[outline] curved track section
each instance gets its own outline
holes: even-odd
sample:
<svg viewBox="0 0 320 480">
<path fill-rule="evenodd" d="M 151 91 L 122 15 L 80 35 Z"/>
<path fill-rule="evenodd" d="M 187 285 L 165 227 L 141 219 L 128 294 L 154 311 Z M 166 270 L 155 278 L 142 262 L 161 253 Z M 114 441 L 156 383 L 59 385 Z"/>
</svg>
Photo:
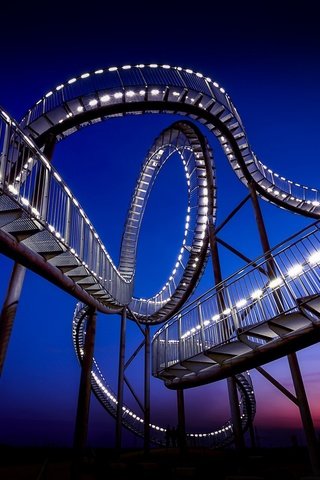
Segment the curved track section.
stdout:
<svg viewBox="0 0 320 480">
<path fill-rule="evenodd" d="M 130 311 L 142 322 L 159 323 L 172 316 L 190 296 L 202 274 L 208 250 L 208 235 L 207 228 L 208 217 L 216 219 L 215 190 L 212 156 L 206 140 L 198 129 L 188 122 L 178 122 L 164 131 L 156 140 L 143 165 L 131 203 L 123 236 L 119 269 L 115 266 L 99 236 L 77 200 L 57 172 L 33 143 L 4 111 L 0 111 L 0 119 L 3 135 L 0 139 L 3 143 L 0 168 L 2 195 L 0 199 L 0 228 L 3 234 L 13 235 L 19 241 L 14 253 L 23 255 L 26 248 L 41 255 L 47 261 L 45 269 L 56 267 L 55 278 L 61 273 L 82 289 L 95 301 L 95 308 L 107 312 L 118 307 L 130 304 Z M 188 193 L 188 201 L 184 237 L 172 271 L 167 281 L 158 293 L 151 298 L 132 298 L 137 245 L 141 223 L 148 198 L 158 174 L 166 162 L 174 155 L 178 155 L 184 167 Z M 9 235 L 6 243 L 12 242 Z"/>
<path fill-rule="evenodd" d="M 248 373 L 241 373 L 236 376 L 237 387 L 239 392 L 240 398 L 239 404 L 240 408 L 242 428 L 244 432 L 253 420 L 256 407 L 254 394 L 251 379 Z M 234 438 L 233 427 L 231 421 L 228 421 L 219 428 L 213 431 L 198 433 L 187 433 L 187 438 L 188 444 L 197 446 L 220 447 L 233 442 Z M 94 358 L 91 376 L 91 383 L 92 389 L 97 399 L 111 416 L 116 418 L 117 402 L 116 395 L 107 383 L 100 369 L 96 360 Z M 79 303 L 76 308 L 73 319 L 73 326 L 72 330 L 73 344 L 79 361 L 81 364 L 83 353 L 87 313 L 87 307 Z M 143 437 L 144 433 L 144 420 L 124 404 L 122 408 L 122 424 L 129 430 L 138 436 Z M 166 446 L 166 428 L 150 423 L 151 439 L 153 443 Z"/>
<path fill-rule="evenodd" d="M 219 84 L 201 73 L 179 67 L 153 64 L 148 65 L 141 64 L 106 68 L 84 73 L 77 77 L 72 77 L 44 95 L 28 112 L 20 123 L 26 134 L 35 140 L 39 146 L 51 144 L 56 140 L 60 140 L 84 127 L 111 117 L 132 113 L 138 114 L 149 113 L 176 113 L 189 116 L 205 125 L 219 140 L 224 152 L 237 176 L 246 185 L 252 182 L 261 197 L 283 207 L 316 219 L 320 211 L 320 199 L 319 190 L 305 186 L 287 179 L 269 168 L 260 161 L 251 148 L 241 119 L 229 96 Z"/>
<path fill-rule="evenodd" d="M 140 228 L 147 202 L 156 178 L 164 165 L 175 153 L 180 158 L 185 174 L 188 196 L 184 235 L 173 268 L 167 281 L 155 295 L 150 298 L 133 298 L 129 306 L 135 317 L 141 322 L 156 323 L 171 317 L 174 312 L 185 303 L 201 277 L 207 256 L 208 248 L 208 218 L 216 219 L 216 197 L 213 162 L 211 152 L 204 137 L 195 126 L 187 122 L 177 122 L 167 129 L 156 139 L 143 164 L 128 213 L 121 247 L 119 271 L 124 278 L 133 281 L 137 247 Z"/>
<path fill-rule="evenodd" d="M 320 225 L 318 221 L 271 250 L 267 257 L 261 257 L 227 279 L 216 288 L 210 290 L 193 303 L 184 308 L 155 334 L 153 340 L 153 374 L 163 380 L 169 388 L 185 388 L 212 382 L 271 361 L 319 341 L 320 337 Z M 274 275 L 271 279 L 268 272 L 269 265 L 273 266 Z M 220 298 L 224 298 L 224 307 L 222 310 Z"/>
</svg>

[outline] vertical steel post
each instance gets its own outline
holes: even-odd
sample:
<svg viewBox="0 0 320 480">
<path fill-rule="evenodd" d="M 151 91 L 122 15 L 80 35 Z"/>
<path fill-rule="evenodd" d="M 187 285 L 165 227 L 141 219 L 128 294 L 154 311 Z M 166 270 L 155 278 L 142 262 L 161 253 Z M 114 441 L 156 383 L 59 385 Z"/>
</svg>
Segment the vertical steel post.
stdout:
<svg viewBox="0 0 320 480">
<path fill-rule="evenodd" d="M 311 466 L 314 475 L 320 475 L 319 450 L 317 444 L 317 439 L 308 402 L 299 365 L 296 353 L 292 353 L 287 356 L 297 399 L 307 444 Z"/>
<path fill-rule="evenodd" d="M 7 293 L 4 302 L 0 316 L 0 375 L 2 374 L 8 346 L 17 309 L 21 294 L 26 268 L 15 262 L 12 272 Z"/>
<path fill-rule="evenodd" d="M 1 156 L 0 157 L 0 184 L 2 185 L 2 189 L 4 187 L 6 180 L 6 174 L 7 166 L 8 154 L 10 135 L 11 125 L 7 124 L 6 124 L 4 137 L 3 146 L 3 151 Z"/>
<path fill-rule="evenodd" d="M 234 376 L 227 378 L 227 380 L 229 397 L 232 420 L 234 429 L 235 443 L 236 448 L 240 450 L 244 448 L 245 444 L 242 432 L 241 418 L 240 414 L 239 403 L 235 378 Z"/>
<path fill-rule="evenodd" d="M 124 382 L 124 376 L 125 354 L 126 328 L 126 307 L 122 311 L 121 321 L 120 336 L 119 364 L 118 371 L 118 380 L 117 399 L 118 401 L 117 406 L 116 429 L 116 448 L 119 453 L 121 448 L 122 432 L 122 410 L 123 404 Z"/>
<path fill-rule="evenodd" d="M 229 377 L 227 380 L 231 416 L 235 437 L 235 445 L 237 449 L 244 448 L 244 441 L 241 422 L 239 404 L 237 393 L 236 383 L 234 377 Z M 222 280 L 222 276 L 217 243 L 214 227 L 211 219 L 209 219 L 208 228 L 212 262 L 215 282 L 216 284 L 221 284 Z M 218 296 L 219 306 L 222 311 L 226 309 L 225 299 L 222 292 L 217 291 Z"/>
<path fill-rule="evenodd" d="M 186 442 L 186 434 L 185 417 L 184 394 L 184 392 L 182 388 L 178 388 L 177 391 L 177 398 L 178 420 L 178 424 L 177 435 L 178 445 L 182 453 L 186 450 L 187 443 Z"/>
<path fill-rule="evenodd" d="M 150 329 L 148 325 L 145 328 L 145 361 L 144 376 L 145 374 L 144 381 L 144 453 L 147 454 L 149 453 L 150 445 Z"/>
<path fill-rule="evenodd" d="M 65 241 L 69 246 L 70 242 L 71 222 L 71 211 L 72 213 L 71 198 L 68 196 L 67 195 L 66 208 L 65 220 L 64 231 L 64 237 Z"/>
<path fill-rule="evenodd" d="M 96 311 L 90 308 L 88 315 L 84 347 L 84 352 L 81 364 L 81 373 L 78 400 L 77 412 L 74 439 L 74 448 L 77 455 L 81 455 L 86 445 L 88 426 L 91 386 L 91 373 L 93 358 L 96 327 Z"/>
</svg>

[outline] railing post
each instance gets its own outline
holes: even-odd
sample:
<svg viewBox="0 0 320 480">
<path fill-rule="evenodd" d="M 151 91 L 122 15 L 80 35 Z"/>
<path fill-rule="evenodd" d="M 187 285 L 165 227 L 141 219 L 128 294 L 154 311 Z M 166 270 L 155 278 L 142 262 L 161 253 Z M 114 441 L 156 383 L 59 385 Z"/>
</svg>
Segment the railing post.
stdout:
<svg viewBox="0 0 320 480">
<path fill-rule="evenodd" d="M 205 347 L 205 340 L 204 327 L 202 311 L 201 305 L 202 304 L 198 303 L 198 309 L 200 324 L 201 328 L 200 329 L 200 333 L 202 348 L 204 351 Z"/>
<path fill-rule="evenodd" d="M 71 199 L 68 195 L 67 198 L 66 208 L 65 221 L 65 228 L 64 237 L 66 244 L 70 245 L 69 244 L 70 240 L 71 224 L 71 211 L 72 213 L 71 205 L 72 207 L 71 200 Z"/>
<path fill-rule="evenodd" d="M 4 187 L 6 179 L 6 170 L 8 154 L 9 143 L 11 126 L 7 122 L 5 125 L 5 131 L 3 143 L 3 149 L 0 160 L 1 161 L 0 166 L 0 184 Z"/>
<path fill-rule="evenodd" d="M 182 342 L 182 316 L 180 313 L 178 316 L 178 337 L 179 343 L 178 345 L 179 359 L 180 363 L 182 361 L 184 357 L 183 353 Z"/>
<path fill-rule="evenodd" d="M 40 212 L 41 216 L 45 221 L 47 218 L 47 214 L 49 198 L 50 180 L 50 174 L 49 169 L 48 169 L 43 166 L 41 167 L 45 169 L 42 188 L 43 188 L 41 207 L 41 211 Z"/>
<path fill-rule="evenodd" d="M 82 215 L 80 215 L 80 229 L 79 254 L 79 258 L 84 261 L 84 223 L 85 221 Z"/>
<path fill-rule="evenodd" d="M 168 328 L 165 324 L 165 342 L 164 347 L 165 363 L 165 368 L 169 367 L 168 366 Z"/>
</svg>

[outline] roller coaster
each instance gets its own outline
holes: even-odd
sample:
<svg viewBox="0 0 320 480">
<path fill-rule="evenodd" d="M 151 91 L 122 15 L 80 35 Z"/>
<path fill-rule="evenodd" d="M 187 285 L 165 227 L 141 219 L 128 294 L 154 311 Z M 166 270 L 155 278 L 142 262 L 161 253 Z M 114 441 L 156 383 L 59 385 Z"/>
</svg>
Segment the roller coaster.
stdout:
<svg viewBox="0 0 320 480">
<path fill-rule="evenodd" d="M 262 163 L 251 148 L 240 117 L 229 96 L 218 83 L 198 72 L 168 65 L 141 64 L 104 68 L 73 77 L 48 92 L 17 122 L 0 108 L 0 251 L 20 264 L 34 271 L 78 299 L 73 320 L 73 340 L 76 353 L 82 365 L 85 354 L 86 329 L 92 310 L 107 314 L 123 312 L 141 327 L 163 324 L 152 339 L 152 375 L 163 380 L 167 387 L 179 390 L 234 376 L 240 396 L 239 404 L 241 427 L 245 431 L 253 421 L 256 406 L 252 383 L 247 370 L 319 341 L 320 293 L 320 234 L 318 221 L 271 250 L 264 229 L 260 226 L 264 255 L 227 279 L 219 278 L 216 242 L 216 197 L 215 170 L 211 148 L 197 121 L 214 134 L 234 172 L 247 189 L 258 210 L 258 197 L 277 206 L 316 220 L 320 218 L 320 191 L 285 178 Z M 130 114 L 141 115 L 151 113 L 177 114 L 189 118 L 174 123 L 158 136 L 145 157 L 131 201 L 122 237 L 119 266 L 115 264 L 83 208 L 53 165 L 55 144 L 83 128 L 111 118 Z M 188 197 L 184 234 L 177 259 L 164 285 L 151 298 L 137 298 L 134 294 L 136 258 L 140 227 L 149 197 L 161 168 L 174 156 L 178 156 L 184 168 Z M 94 358 L 90 372 L 92 390 L 105 409 L 136 435 L 144 436 L 146 432 L 145 420 L 130 409 L 110 388 Z M 188 443 L 221 446 L 234 441 L 234 423 L 230 421 L 213 432 L 187 434 Z M 188 306 L 184 306 L 199 282 L 211 253 L 216 269 L 216 286 Z M 164 444 L 166 428 L 148 422 L 154 443 Z"/>
</svg>

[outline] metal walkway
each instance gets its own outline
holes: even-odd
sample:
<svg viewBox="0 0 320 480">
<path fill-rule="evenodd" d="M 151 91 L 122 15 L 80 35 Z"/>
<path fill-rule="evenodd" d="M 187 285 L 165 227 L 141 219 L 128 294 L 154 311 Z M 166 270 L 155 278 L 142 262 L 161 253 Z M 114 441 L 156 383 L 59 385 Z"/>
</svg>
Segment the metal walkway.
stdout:
<svg viewBox="0 0 320 480">
<path fill-rule="evenodd" d="M 77 200 L 51 163 L 54 144 L 82 128 L 113 117 L 127 114 L 164 113 L 178 113 L 203 124 L 216 136 L 232 168 L 244 185 L 254 189 L 260 197 L 281 207 L 312 218 L 320 217 L 320 191 L 289 180 L 270 169 L 259 160 L 251 148 L 240 117 L 229 96 L 218 83 L 198 72 L 168 65 L 143 64 L 99 69 L 69 79 L 44 95 L 27 113 L 19 124 L 0 108 L 0 246 L 2 252 L 64 289 L 86 305 L 105 313 L 117 312 L 129 305 L 129 315 L 146 324 L 160 323 L 170 318 L 181 308 L 195 288 L 204 269 L 209 246 L 208 223 L 215 221 L 216 209 L 215 176 L 211 151 L 204 136 L 194 124 L 188 121 L 176 123 L 161 133 L 146 156 L 131 203 L 123 236 L 119 267 L 115 265 L 92 224 Z M 159 331 L 153 342 L 153 372 L 170 387 L 199 385 L 238 372 L 237 378 L 241 399 L 241 414 L 243 429 L 251 421 L 256 408 L 250 379 L 241 372 L 263 359 L 276 357 L 277 346 L 310 344 L 318 339 L 319 287 L 318 224 L 306 236 L 297 240 L 298 247 L 291 246 L 274 254 L 275 269 L 270 277 L 270 259 L 260 261 L 258 268 L 250 264 L 242 273 L 225 281 L 196 304 L 183 310 Z M 134 298 L 133 289 L 136 251 L 141 220 L 151 189 L 162 166 L 176 153 L 183 163 L 189 196 L 184 236 L 179 255 L 167 281 L 152 298 Z M 96 364 L 92 373 L 92 384 L 95 394 L 113 416 L 117 401 Z M 85 328 L 85 311 L 81 305 L 76 310 L 74 321 L 74 341 L 80 360 Z M 216 432 L 194 434 L 194 438 L 208 438 L 217 445 L 232 439 L 232 427 L 229 423 Z M 123 418 L 126 426 L 141 435 L 143 420 L 123 406 Z M 157 441 L 163 442 L 163 427 L 151 426 L 160 437 Z"/>
<path fill-rule="evenodd" d="M 320 223 L 317 222 L 271 251 L 267 258 L 260 258 L 212 289 L 192 304 L 182 310 L 156 333 L 153 340 L 153 374 L 165 381 L 168 387 L 200 385 L 226 377 L 238 372 L 266 363 L 286 354 L 317 342 L 320 338 Z M 268 268 L 271 262 L 274 268 L 273 277 L 269 277 Z"/>
</svg>

